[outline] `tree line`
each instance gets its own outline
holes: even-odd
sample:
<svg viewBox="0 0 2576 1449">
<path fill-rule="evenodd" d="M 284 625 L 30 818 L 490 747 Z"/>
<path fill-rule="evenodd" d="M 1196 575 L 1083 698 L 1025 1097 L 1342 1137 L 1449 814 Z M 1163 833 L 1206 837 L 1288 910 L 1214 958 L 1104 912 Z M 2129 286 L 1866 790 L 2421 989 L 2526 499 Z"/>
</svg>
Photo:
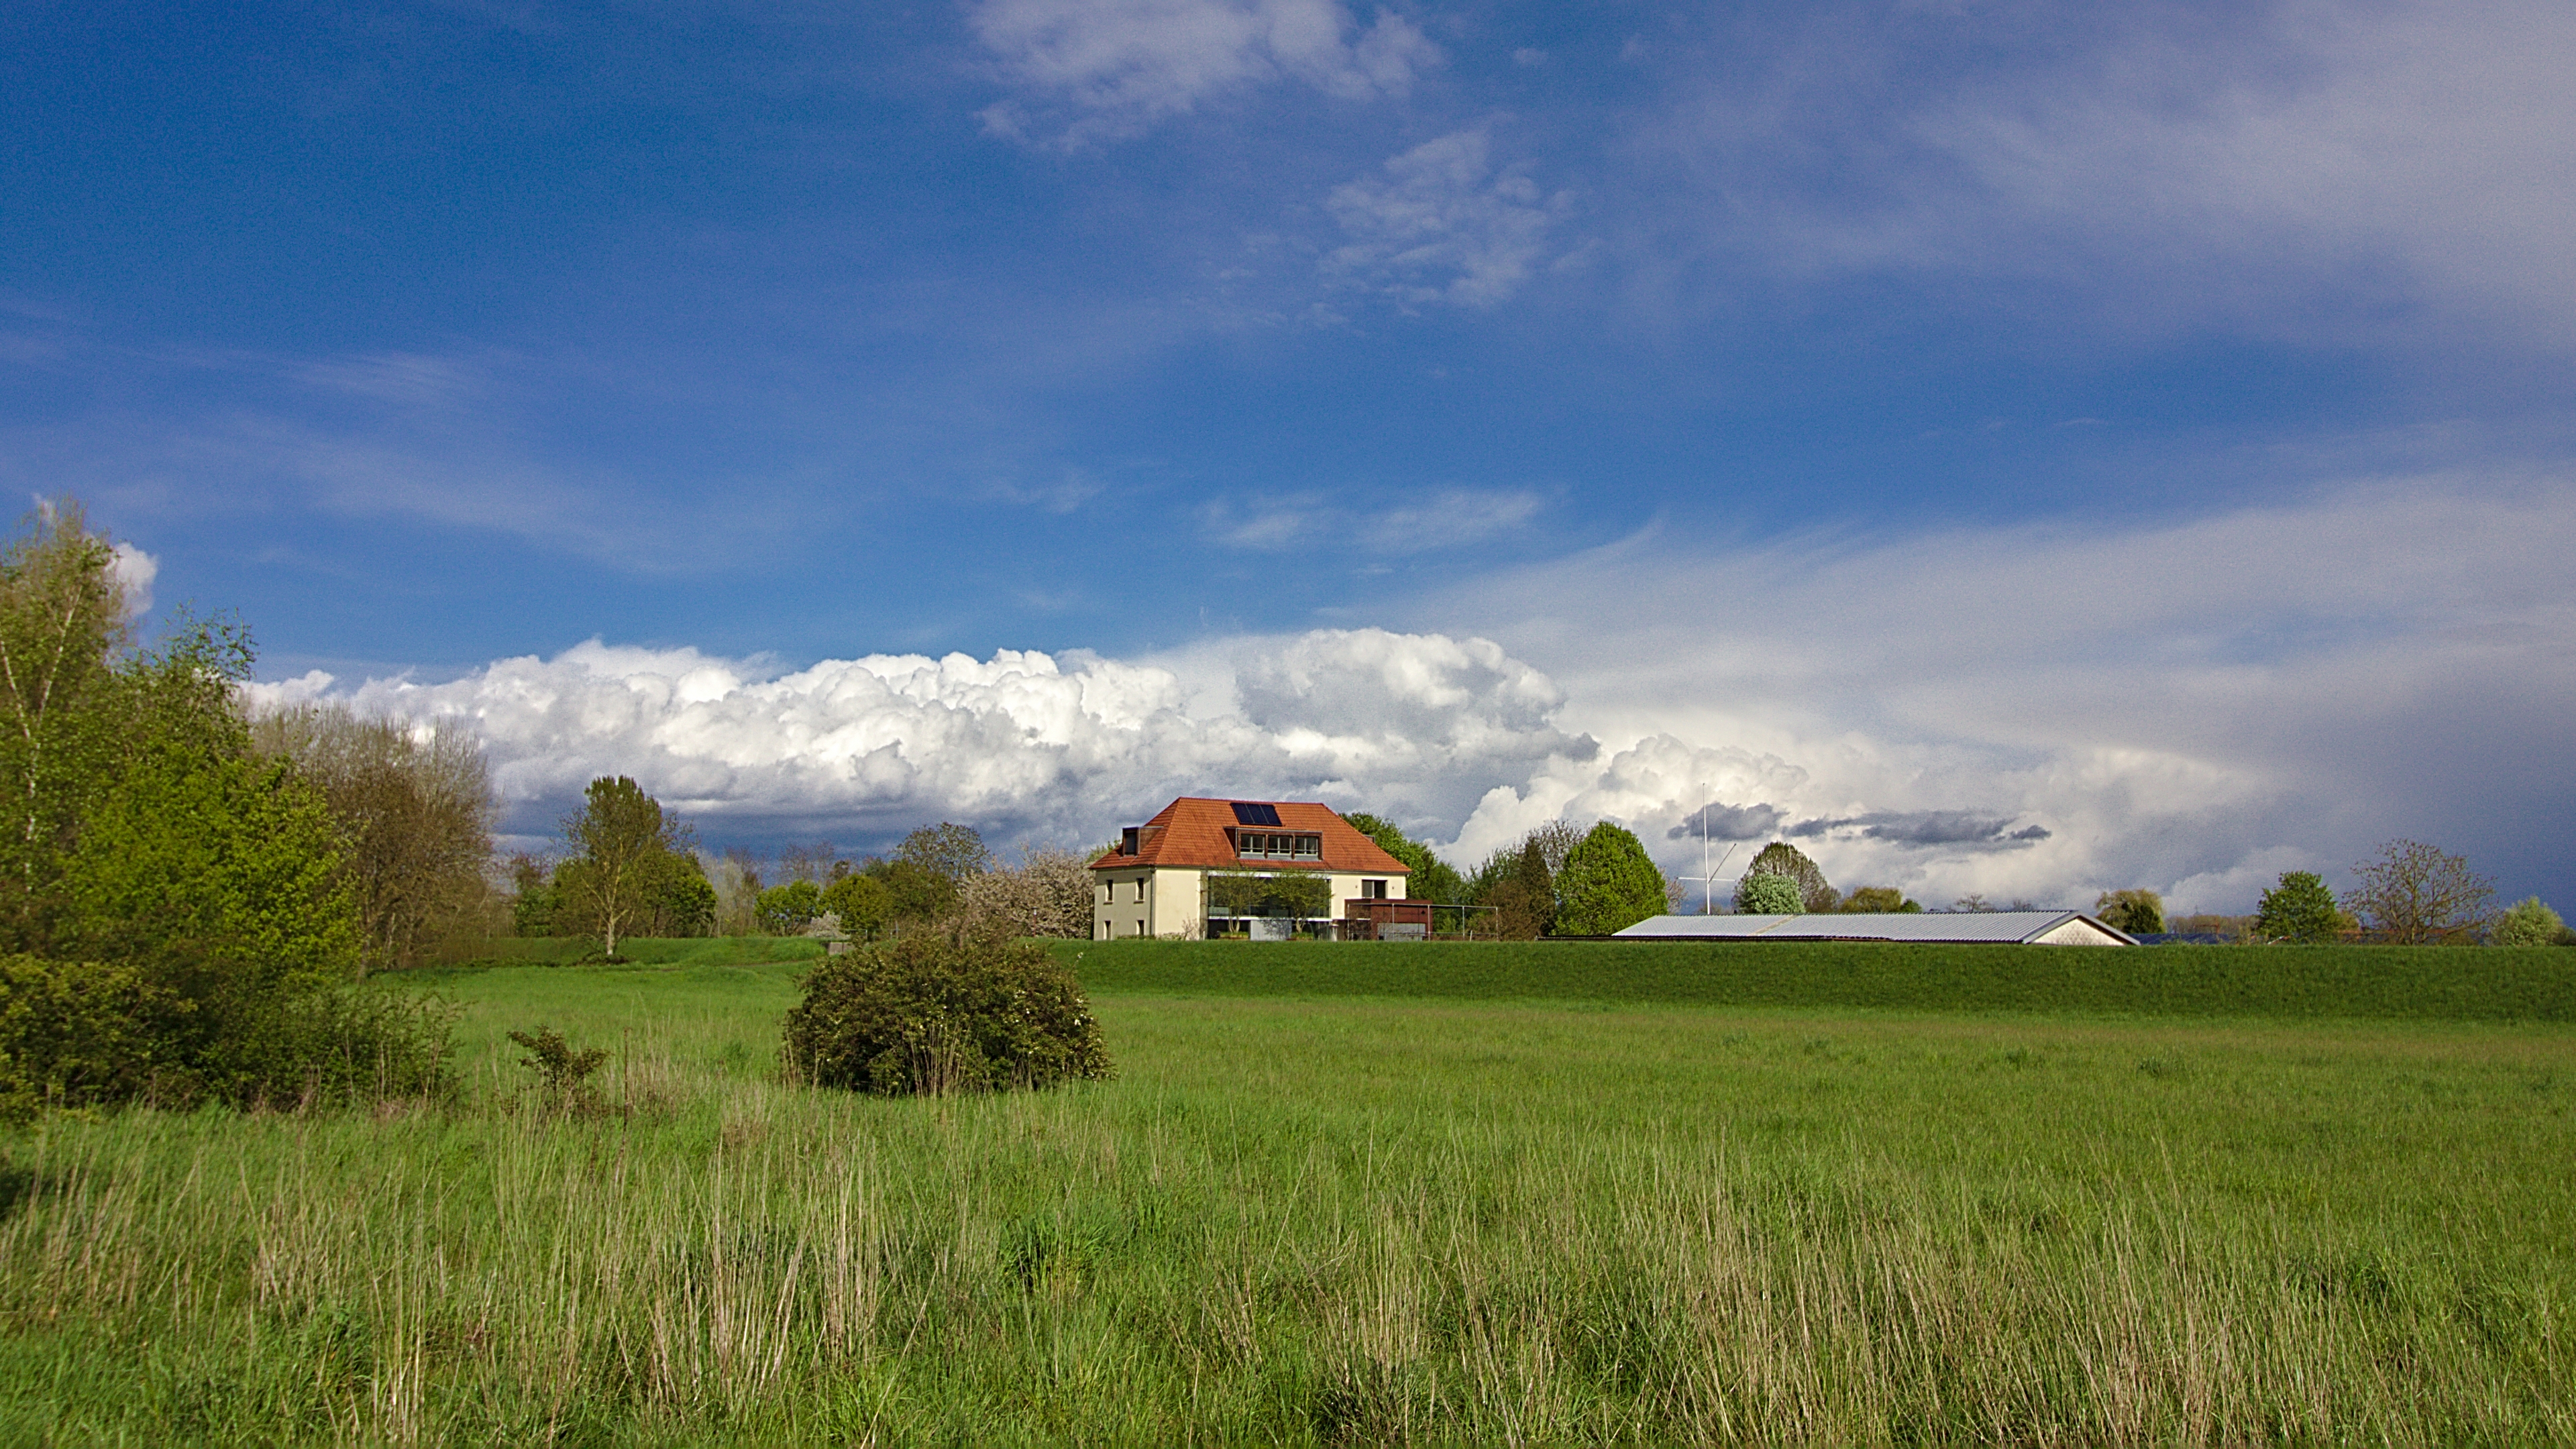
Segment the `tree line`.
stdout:
<svg viewBox="0 0 2576 1449">
<path fill-rule="evenodd" d="M 561 821 L 561 854 L 547 858 L 525 852 L 509 861 L 511 929 L 519 936 L 597 938 L 612 959 L 621 938 L 823 934 L 867 943 L 939 923 L 1006 930 L 1015 935 L 1087 937 L 1091 929 L 1092 886 L 1087 859 L 1053 848 L 1025 849 L 1017 866 L 1003 866 L 973 827 L 947 821 L 913 830 L 887 855 L 845 859 L 827 842 L 785 850 L 774 864 L 737 849 L 717 856 L 698 847 L 693 831 L 627 776 L 597 778 L 586 788 L 582 806 Z"/>
</svg>

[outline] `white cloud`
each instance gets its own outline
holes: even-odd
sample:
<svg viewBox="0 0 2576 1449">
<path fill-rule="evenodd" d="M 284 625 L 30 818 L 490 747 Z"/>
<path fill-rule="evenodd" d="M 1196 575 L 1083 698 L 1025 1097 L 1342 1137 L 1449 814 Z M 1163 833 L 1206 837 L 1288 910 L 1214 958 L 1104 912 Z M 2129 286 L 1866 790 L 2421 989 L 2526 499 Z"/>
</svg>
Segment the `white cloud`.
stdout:
<svg viewBox="0 0 2576 1449">
<path fill-rule="evenodd" d="M 1417 73 L 1440 63 L 1440 51 L 1402 16 L 1382 10 L 1365 29 L 1335 0 L 983 0 L 969 11 L 974 31 L 1023 91 L 1024 101 L 995 105 L 983 117 L 995 132 L 1024 137 L 1041 124 L 1026 107 L 1034 102 L 1062 127 L 1058 140 L 1068 145 L 1135 134 L 1163 117 L 1185 113 L 1216 96 L 1282 80 L 1294 80 L 1350 101 L 1405 94 Z"/>
<path fill-rule="evenodd" d="M 1545 509 L 1545 499 L 1531 490 L 1452 488 L 1403 495 L 1410 500 L 1389 508 L 1355 507 L 1352 495 L 1305 492 L 1216 500 L 1202 507 L 1200 517 L 1211 536 L 1233 547 L 1272 550 L 1333 544 L 1381 555 L 1406 555 L 1489 540 L 1524 529 Z"/>
<path fill-rule="evenodd" d="M 159 570 L 158 558 L 130 543 L 120 542 L 113 546 L 109 574 L 123 591 L 128 618 L 137 618 L 151 611 L 154 601 L 153 586 Z"/>
<path fill-rule="evenodd" d="M 1843 885 L 1896 884 L 1935 906 L 1965 893 L 2083 906 L 2100 889 L 2150 885 L 2181 908 L 2242 909 L 2285 868 L 2337 869 L 2397 834 L 2437 840 L 2530 890 L 2558 869 L 2576 693 L 2576 485 L 2444 478 L 2374 486 L 2177 523 L 2123 528 L 2036 526 L 1878 542 L 1670 548 L 1654 537 L 1483 579 L 1422 608 L 1484 621 L 1495 638 L 1368 629 L 1223 640 L 1134 660 L 1003 651 L 988 659 L 877 654 L 789 671 L 694 652 L 582 645 L 555 657 L 505 660 L 449 684 L 374 679 L 347 690 L 320 673 L 256 688 L 269 701 L 336 693 L 390 714 L 466 716 L 482 731 L 521 826 L 543 830 L 592 776 L 630 773 L 721 839 L 882 836 L 942 818 L 973 822 L 998 838 L 1095 842 L 1182 792 L 1316 799 L 1388 815 L 1469 865 L 1546 819 L 1622 821 L 1677 875 L 1697 872 L 1694 816 L 1712 804 L 1718 850 L 1787 834 Z"/>
<path fill-rule="evenodd" d="M 1852 545 L 1829 540 L 1717 550 L 1667 547 L 1653 538 L 1480 581 L 1429 610 L 1468 618 L 1551 676 L 1568 697 L 1562 725 L 1615 745 L 1605 767 L 1554 767 L 1466 822 L 1464 844 L 1481 850 L 1555 811 L 1626 820 L 1666 853 L 1709 784 L 1719 804 L 1777 809 L 1786 828 L 1828 821 L 1800 840 L 1838 882 L 1900 883 L 1934 903 L 1967 892 L 2076 901 L 2095 889 L 2148 884 L 2203 908 L 2243 908 L 2286 860 L 2329 873 L 2396 834 L 2441 839 L 2507 876 L 2564 873 L 2547 819 L 2574 804 L 2561 762 L 2576 750 L 2576 565 L 2576 486 L 2556 480 L 2498 482 L 2445 477 L 2379 484 L 2156 527 L 2029 526 Z"/>
<path fill-rule="evenodd" d="M 1506 299 L 1549 262 L 1556 249 L 1549 233 L 1572 206 L 1569 193 L 1544 194 L 1522 166 L 1492 167 L 1488 131 L 1473 128 L 1428 141 L 1385 162 L 1380 175 L 1364 176 L 1334 189 L 1325 207 L 1351 240 L 1319 263 L 1328 281 L 1392 296 L 1409 305 L 1439 302 L 1481 307 Z"/>
<path fill-rule="evenodd" d="M 511 658 L 446 684 L 379 678 L 342 691 L 324 673 L 252 687 L 255 701 L 276 704 L 334 695 L 375 713 L 464 718 L 481 732 L 519 824 L 541 830 L 596 775 L 630 774 L 714 835 L 839 830 L 845 838 L 953 817 L 1000 833 L 1091 843 L 1183 792 L 1229 793 L 1373 803 L 1414 820 L 1458 819 L 1491 782 L 1523 779 L 1554 756 L 1587 757 L 1593 745 L 1553 727 L 1554 689 L 1487 641 L 1361 630 L 1316 632 L 1285 641 L 1245 640 L 1171 660 L 1132 662 L 1004 650 L 989 658 L 869 655 L 782 673 L 689 651 L 581 645 L 551 659 Z"/>
</svg>

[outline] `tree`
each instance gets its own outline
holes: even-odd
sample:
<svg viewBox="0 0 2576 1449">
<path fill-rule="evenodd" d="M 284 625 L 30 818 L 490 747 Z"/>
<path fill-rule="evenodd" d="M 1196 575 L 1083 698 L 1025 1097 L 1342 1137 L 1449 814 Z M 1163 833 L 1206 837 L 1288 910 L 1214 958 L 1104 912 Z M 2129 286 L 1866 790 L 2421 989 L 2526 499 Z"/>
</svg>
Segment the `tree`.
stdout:
<svg viewBox="0 0 2576 1449">
<path fill-rule="evenodd" d="M 251 742 L 262 754 L 290 761 L 298 774 L 320 788 L 340 829 L 342 865 L 353 885 L 368 958 L 380 966 L 416 965 L 426 941 L 444 925 L 479 912 L 489 890 L 484 877 L 497 805 L 481 743 L 460 722 L 417 726 L 408 721 L 360 718 L 344 704 L 296 706 L 263 714 L 252 721 Z"/>
<path fill-rule="evenodd" d="M 798 878 L 761 892 L 758 902 L 758 913 L 761 927 L 772 935 L 794 935 L 804 930 L 824 909 L 821 890 L 811 879 Z"/>
<path fill-rule="evenodd" d="M 1605 820 L 1599 823 L 1568 853 L 1565 868 L 1553 881 L 1559 907 L 1554 929 L 1570 935 L 1608 935 L 1663 912 L 1667 906 L 1666 880 L 1634 833 Z"/>
<path fill-rule="evenodd" d="M 720 904 L 717 892 L 695 852 L 668 848 L 645 858 L 640 891 L 645 910 L 638 919 L 641 929 L 633 934 L 663 937 L 697 937 L 711 933 Z"/>
<path fill-rule="evenodd" d="M 1090 937 L 1095 886 L 1086 859 L 1060 850 L 1024 848 L 1019 867 L 990 870 L 967 878 L 959 892 L 959 911 L 969 929 L 1008 936 Z"/>
<path fill-rule="evenodd" d="M 1804 903 L 1799 895 L 1794 877 L 1768 873 L 1759 875 L 1749 875 L 1740 881 L 1736 897 L 1737 913 L 1764 915 L 1777 914 L 1790 915 L 1804 913 Z"/>
<path fill-rule="evenodd" d="M 1373 841 L 1408 867 L 1407 893 L 1409 898 L 1456 906 L 1468 898 L 1467 880 L 1454 868 L 1438 857 L 1428 846 L 1409 837 L 1391 823 L 1373 815 L 1355 812 L 1344 816 L 1345 821 L 1370 837 Z"/>
<path fill-rule="evenodd" d="M 1519 851 L 1497 870 L 1492 862 L 1478 874 L 1491 880 L 1477 903 L 1493 907 L 1495 929 L 1502 938 L 1517 940 L 1537 939 L 1551 933 L 1556 920 L 1553 874 L 1547 862 L 1547 844 L 1534 831 L 1523 843 Z"/>
<path fill-rule="evenodd" d="M 2426 944 L 2470 936 L 2486 923 L 2494 892 L 2492 882 L 2471 872 L 2465 857 L 2447 854 L 2431 845 L 2404 839 L 2387 842 L 2377 859 L 2355 865 L 2358 885 L 2349 898 L 2350 905 L 2384 938 L 2397 944 Z"/>
<path fill-rule="evenodd" d="M 892 919 L 903 922 L 926 922 L 945 919 L 955 914 L 958 906 L 958 886 L 951 878 L 912 860 L 871 860 L 866 872 L 884 886 L 893 901 Z"/>
<path fill-rule="evenodd" d="M 993 854 L 973 827 L 943 821 L 940 825 L 917 828 L 905 837 L 891 857 L 895 864 L 909 864 L 944 880 L 953 891 L 970 877 L 993 868 Z"/>
<path fill-rule="evenodd" d="M 1899 889 L 1887 887 L 1859 887 L 1836 906 L 1837 911 L 1845 913 L 1921 913 L 1922 908 L 1919 903 L 1905 897 Z"/>
<path fill-rule="evenodd" d="M 2489 938 L 2491 944 L 2499 946 L 2538 946 L 2558 944 L 2566 928 L 2558 913 L 2534 896 L 2508 908 L 2497 917 Z"/>
<path fill-rule="evenodd" d="M 79 506 L 41 504 L 30 528 L 0 552 L 0 822 L 0 929 L 10 950 L 42 950 L 48 942 L 50 891 L 88 795 L 107 780 L 118 754 L 123 691 L 113 657 L 130 641 L 129 610 L 113 570 L 113 544 L 88 532 Z"/>
<path fill-rule="evenodd" d="M 1839 903 L 1840 896 L 1827 882 L 1820 868 L 1800 850 L 1784 841 L 1774 841 L 1756 855 L 1737 885 L 1736 910 L 1747 911 L 1745 892 L 1752 881 L 1761 876 L 1774 875 L 1789 879 L 1799 892 L 1802 911 L 1815 912 L 1833 911 Z"/>
<path fill-rule="evenodd" d="M 2255 923 L 2257 932 L 2272 939 L 2308 943 L 2333 941 L 2345 919 L 2333 895 L 2316 873 L 2301 871 L 2284 872 L 2276 886 L 2262 894 Z"/>
<path fill-rule="evenodd" d="M 565 818 L 561 830 L 575 857 L 556 873 L 558 887 L 581 920 L 602 935 L 604 953 L 614 961 L 618 936 L 636 916 L 648 909 L 647 886 L 655 855 L 686 849 L 685 835 L 675 820 L 666 820 L 662 807 L 628 776 L 596 778 L 586 789 L 583 809 Z"/>
<path fill-rule="evenodd" d="M 541 938 L 553 936 L 557 902 L 553 882 L 553 868 L 550 862 L 528 851 L 511 856 L 507 867 L 512 883 L 511 918 L 514 935 L 525 938 Z"/>
<path fill-rule="evenodd" d="M 897 902 L 887 883 L 871 873 L 860 872 L 843 875 L 824 888 L 821 899 L 822 909 L 835 913 L 845 933 L 861 941 L 874 941 L 895 917 Z"/>
<path fill-rule="evenodd" d="M 2102 893 L 2097 899 L 2094 913 L 2103 923 L 2132 936 L 2159 934 L 2166 932 L 2163 904 L 2159 893 L 2148 889 L 2130 889 Z"/>
</svg>

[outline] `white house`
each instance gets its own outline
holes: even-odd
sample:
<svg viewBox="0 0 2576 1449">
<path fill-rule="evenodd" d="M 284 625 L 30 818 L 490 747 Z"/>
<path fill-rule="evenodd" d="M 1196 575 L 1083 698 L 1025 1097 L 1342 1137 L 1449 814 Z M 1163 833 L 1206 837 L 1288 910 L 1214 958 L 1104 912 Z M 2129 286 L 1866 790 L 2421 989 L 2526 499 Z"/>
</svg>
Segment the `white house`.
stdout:
<svg viewBox="0 0 2576 1449">
<path fill-rule="evenodd" d="M 1352 901 L 1405 899 L 1410 868 L 1322 804 L 1183 797 L 1174 801 L 1144 825 L 1125 829 L 1118 847 L 1091 862 L 1095 899 L 1093 938 L 1149 936 L 1284 938 L 1302 923 L 1351 915 Z M 1243 895 L 1263 878 L 1323 881 L 1323 910 L 1292 916 L 1259 913 L 1225 898 Z"/>
</svg>

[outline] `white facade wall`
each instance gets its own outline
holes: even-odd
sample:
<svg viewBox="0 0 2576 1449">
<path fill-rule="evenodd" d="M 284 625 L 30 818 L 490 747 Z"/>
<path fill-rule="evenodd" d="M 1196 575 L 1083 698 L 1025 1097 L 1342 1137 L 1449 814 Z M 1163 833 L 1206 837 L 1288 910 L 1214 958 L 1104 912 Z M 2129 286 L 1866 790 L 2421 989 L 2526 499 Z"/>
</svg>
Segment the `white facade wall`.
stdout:
<svg viewBox="0 0 2576 1449">
<path fill-rule="evenodd" d="M 1205 935 L 1205 871 L 1195 868 L 1137 866 L 1095 870 L 1093 940 L 1176 935 L 1194 939 Z M 1347 914 L 1350 901 L 1363 897 L 1365 881 L 1385 880 L 1388 898 L 1403 898 L 1408 891 L 1406 874 L 1375 875 L 1336 872 L 1329 875 L 1332 902 L 1328 913 L 1336 918 Z M 1259 868 L 1248 861 L 1246 869 Z"/>
<path fill-rule="evenodd" d="M 2117 946 L 2131 944 L 2081 918 L 2067 922 L 2033 939 L 2030 944 L 2043 945 Z"/>
</svg>

